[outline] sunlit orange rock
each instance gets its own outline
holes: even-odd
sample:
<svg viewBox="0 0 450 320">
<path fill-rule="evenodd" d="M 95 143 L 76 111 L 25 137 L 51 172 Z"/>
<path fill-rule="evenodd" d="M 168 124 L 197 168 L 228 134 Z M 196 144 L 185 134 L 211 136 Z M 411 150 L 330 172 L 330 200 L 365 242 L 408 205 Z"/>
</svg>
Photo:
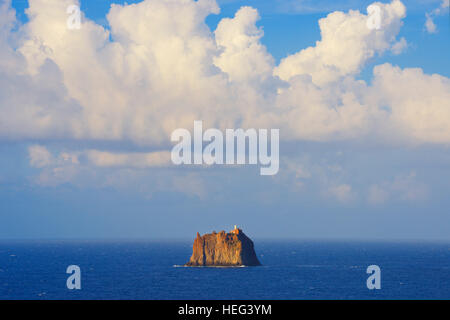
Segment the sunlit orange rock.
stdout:
<svg viewBox="0 0 450 320">
<path fill-rule="evenodd" d="M 261 265 L 257 258 L 254 248 L 253 241 L 244 234 L 241 229 L 236 228 L 228 233 L 224 231 L 218 233 L 214 232 L 210 234 L 206 234 L 202 236 L 198 233 L 193 245 L 193 253 L 189 261 L 185 266 L 257 266 Z"/>
</svg>

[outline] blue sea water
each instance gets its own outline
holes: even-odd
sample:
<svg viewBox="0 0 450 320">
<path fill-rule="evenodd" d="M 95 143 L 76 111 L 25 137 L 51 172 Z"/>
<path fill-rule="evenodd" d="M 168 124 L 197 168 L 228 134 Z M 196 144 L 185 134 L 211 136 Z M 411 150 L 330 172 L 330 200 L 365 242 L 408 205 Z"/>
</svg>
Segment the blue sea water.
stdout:
<svg viewBox="0 0 450 320">
<path fill-rule="evenodd" d="M 192 241 L 168 242 L 142 241 L 90 241 L 11 241 L 0 243 L 0 299 L 450 299 L 450 243 L 397 243 L 290 241 L 255 241 L 256 253 L 264 266 L 258 267 L 224 268 L 198 268 L 176 267 L 188 261 L 192 251 Z M 81 267 L 81 290 L 68 290 L 66 286 L 66 267 L 73 264 Z M 368 290 L 366 284 L 367 277 L 366 268 L 374 264 L 381 268 L 381 290 Z"/>
</svg>

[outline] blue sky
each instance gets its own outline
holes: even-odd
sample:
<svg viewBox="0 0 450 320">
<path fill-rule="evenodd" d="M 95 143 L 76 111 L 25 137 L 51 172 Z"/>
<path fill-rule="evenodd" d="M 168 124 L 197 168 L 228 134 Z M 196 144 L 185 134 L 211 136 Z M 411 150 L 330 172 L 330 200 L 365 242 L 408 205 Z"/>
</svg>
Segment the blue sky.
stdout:
<svg viewBox="0 0 450 320">
<path fill-rule="evenodd" d="M 106 17 L 111 0 L 81 0 L 81 9 L 95 27 L 85 27 L 68 42 L 61 40 L 60 20 L 66 13 L 55 7 L 35 6 L 31 20 L 26 14 L 27 1 L 11 0 L 17 16 L 15 29 L 0 24 L 3 62 L 0 66 L 0 106 L 3 116 L 0 133 L 0 239 L 21 238 L 189 238 L 201 233 L 231 228 L 236 223 L 254 238 L 310 238 L 450 240 L 449 190 L 450 186 L 450 106 L 448 102 L 450 69 L 450 25 L 448 8 L 432 16 L 437 31 L 431 33 L 425 28 L 426 14 L 441 7 L 442 1 L 403 1 L 407 13 L 382 26 L 384 44 L 373 44 L 372 38 L 353 34 L 338 36 L 349 53 L 375 54 L 357 64 L 333 56 L 341 49 L 325 43 L 316 53 L 317 58 L 299 66 L 298 61 L 283 59 L 316 44 L 321 38 L 319 19 L 333 27 L 332 12 L 343 11 L 350 22 L 349 9 L 365 13 L 370 1 L 217 1 L 222 12 L 206 16 L 206 32 L 201 20 L 195 23 L 174 11 L 171 18 L 184 28 L 172 28 L 170 20 L 160 20 L 161 30 L 151 21 L 139 23 L 142 18 L 119 10 L 113 20 L 113 36 L 104 42 L 101 28 L 111 29 Z M 258 167 L 232 168 L 217 166 L 211 168 L 124 164 L 106 166 L 99 157 L 170 150 L 169 133 L 173 124 L 190 123 L 191 115 L 218 125 L 244 123 L 255 126 L 272 125 L 281 129 L 280 172 L 274 177 L 260 176 Z M 181 33 L 191 51 L 167 51 L 160 57 L 160 52 L 171 39 L 177 39 L 177 32 Z M 207 64 L 221 54 L 201 49 L 219 41 L 230 53 L 212 67 Z M 308 71 L 319 59 L 334 61 L 338 76 L 318 70 Z M 251 45 L 236 50 L 230 42 L 243 36 Z M 205 9 L 179 7 L 200 20 Z M 392 46 L 404 37 L 407 44 L 398 54 L 393 51 Z M 254 21 L 252 11 L 239 11 L 243 5 L 258 9 L 260 20 Z M 284 82 L 279 88 L 290 88 L 292 95 L 275 93 L 281 78 Z M 257 61 L 250 74 L 240 74 L 252 61 Z M 261 38 L 255 37 L 253 23 L 265 32 Z M 266 111 L 272 115 L 272 122 L 257 118 Z M 119 52 L 123 52 L 126 67 L 117 64 Z M 214 35 L 223 18 L 232 19 Z M 148 10 L 166 10 L 163 0 L 153 0 L 162 6 Z M 325 111 L 330 109 L 342 110 L 336 118 Z M 225 86 L 211 74 L 229 79 Z M 234 18 L 237 11 L 242 12 L 241 20 Z M 383 107 L 392 112 L 386 118 Z M 210 114 L 208 103 L 215 106 Z"/>
</svg>

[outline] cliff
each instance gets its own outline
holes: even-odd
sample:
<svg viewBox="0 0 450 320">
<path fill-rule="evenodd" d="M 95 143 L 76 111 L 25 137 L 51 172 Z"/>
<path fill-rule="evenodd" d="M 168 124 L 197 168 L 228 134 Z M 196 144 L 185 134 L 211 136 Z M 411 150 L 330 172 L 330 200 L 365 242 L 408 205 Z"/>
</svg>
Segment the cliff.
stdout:
<svg viewBox="0 0 450 320">
<path fill-rule="evenodd" d="M 185 266 L 257 266 L 261 265 L 257 258 L 254 249 L 254 245 L 251 239 L 244 234 L 241 229 L 236 228 L 228 233 L 224 231 L 217 233 L 206 234 L 202 236 L 198 233 L 193 245 L 193 253 L 189 261 Z"/>
</svg>

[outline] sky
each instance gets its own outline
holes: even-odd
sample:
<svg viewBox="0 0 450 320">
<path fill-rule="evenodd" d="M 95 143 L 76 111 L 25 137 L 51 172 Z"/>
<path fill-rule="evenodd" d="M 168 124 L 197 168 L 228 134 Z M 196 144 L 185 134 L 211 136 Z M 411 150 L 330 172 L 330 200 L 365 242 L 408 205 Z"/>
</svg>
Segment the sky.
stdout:
<svg viewBox="0 0 450 320">
<path fill-rule="evenodd" d="M 253 239 L 337 239 L 450 241 L 450 22 L 448 0 L 428 0 L 375 2 L 382 13 L 378 30 L 367 26 L 369 1 L 237 0 L 147 0 L 143 1 L 73 0 L 0 0 L 0 239 L 111 239 L 116 238 L 189 239 L 200 233 L 230 229 L 237 224 Z M 280 171 L 274 176 L 260 176 L 258 166 L 191 165 L 175 166 L 170 162 L 171 134 L 176 128 L 192 129 L 194 120 L 202 120 L 204 128 L 275 128 L 280 130 Z M 82 13 L 80 29 L 69 29 L 67 7 L 79 4 Z"/>
</svg>

